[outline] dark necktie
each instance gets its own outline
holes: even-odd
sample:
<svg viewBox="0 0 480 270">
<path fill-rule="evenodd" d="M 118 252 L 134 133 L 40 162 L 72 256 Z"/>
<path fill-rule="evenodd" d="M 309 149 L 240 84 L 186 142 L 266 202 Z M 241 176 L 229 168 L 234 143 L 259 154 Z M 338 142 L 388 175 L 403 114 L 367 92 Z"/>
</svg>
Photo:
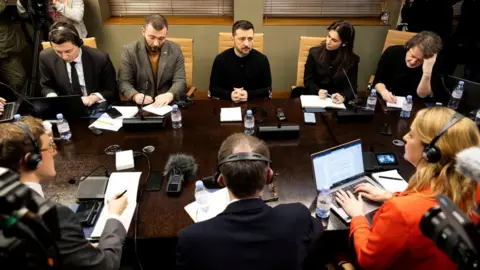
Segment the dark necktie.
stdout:
<svg viewBox="0 0 480 270">
<path fill-rule="evenodd" d="M 72 62 L 70 63 L 71 67 L 71 83 L 73 94 L 77 94 L 81 96 L 83 96 L 83 93 L 82 93 L 80 84 L 77 71 L 75 67 L 76 62 Z"/>
</svg>

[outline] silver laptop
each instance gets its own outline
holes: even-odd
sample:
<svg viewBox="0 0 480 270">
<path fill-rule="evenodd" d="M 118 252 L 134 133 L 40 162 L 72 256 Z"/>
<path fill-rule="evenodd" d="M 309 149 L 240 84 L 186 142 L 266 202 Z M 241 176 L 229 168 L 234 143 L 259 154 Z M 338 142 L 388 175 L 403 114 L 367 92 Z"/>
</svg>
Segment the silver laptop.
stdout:
<svg viewBox="0 0 480 270">
<path fill-rule="evenodd" d="M 3 122 L 11 121 L 14 117 L 17 111 L 19 106 L 18 107 L 17 103 L 11 102 L 9 103 L 5 103 L 4 106 L 4 110 L 2 114 L 1 116 L 0 114 L 0 123 Z"/>
<path fill-rule="evenodd" d="M 336 212 L 344 222 L 349 223 L 351 219 L 337 202 L 335 198 L 335 193 L 341 189 L 345 191 L 350 190 L 354 195 L 354 187 L 361 183 L 369 183 L 375 186 L 382 187 L 365 174 L 362 151 L 361 140 L 359 139 L 354 141 L 325 150 L 311 155 L 316 186 L 318 193 L 324 186 L 329 186 L 332 197 L 332 210 Z M 364 197 L 364 209 L 366 214 L 376 210 L 380 207 L 381 203 L 373 202 Z"/>
</svg>

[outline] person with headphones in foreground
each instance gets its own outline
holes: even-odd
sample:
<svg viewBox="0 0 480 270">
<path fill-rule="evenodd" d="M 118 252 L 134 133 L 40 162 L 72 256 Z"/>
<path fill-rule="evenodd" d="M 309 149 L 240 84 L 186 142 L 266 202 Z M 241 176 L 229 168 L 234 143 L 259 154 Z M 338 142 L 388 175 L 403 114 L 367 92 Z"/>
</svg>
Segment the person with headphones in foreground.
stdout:
<svg viewBox="0 0 480 270">
<path fill-rule="evenodd" d="M 62 22 L 57 22 L 50 27 L 49 38 L 52 47 L 44 50 L 40 54 L 39 58 L 40 74 L 40 83 L 43 95 L 47 97 L 54 97 L 60 95 L 80 95 L 85 106 L 89 107 L 97 103 L 106 101 L 111 103 L 117 100 L 119 96 L 117 90 L 116 73 L 112 63 L 108 54 L 94 48 L 83 46 L 83 41 L 79 36 L 77 31 L 73 24 Z"/>
<path fill-rule="evenodd" d="M 56 206 L 58 221 L 58 229 L 59 237 L 56 243 L 58 250 L 57 258 L 59 263 L 55 269 L 81 270 L 110 270 L 119 269 L 123 242 L 127 233 L 119 218 L 127 206 L 127 193 L 119 198 L 119 194 L 114 198 L 110 199 L 107 204 L 109 216 L 97 247 L 95 247 L 86 240 L 81 226 L 72 210 L 65 206 L 58 204 Z M 26 115 L 17 122 L 0 124 L 0 167 L 5 167 L 15 171 L 20 175 L 20 181 L 29 187 L 40 196 L 44 197 L 41 183 L 46 182 L 56 176 L 54 161 L 56 150 L 50 143 L 50 137 L 45 132 L 41 120 Z"/>
<path fill-rule="evenodd" d="M 240 133 L 236 133 L 224 140 L 218 152 L 218 184 L 227 186 L 229 203 L 224 211 L 214 218 L 192 225 L 180 231 L 178 235 L 177 254 L 177 269 L 241 270 L 246 269 L 252 270 L 269 269 L 285 270 L 300 269 L 310 249 L 322 230 L 321 222 L 312 217 L 308 208 L 299 203 L 287 204 L 280 205 L 273 208 L 269 206 L 261 199 L 262 191 L 265 185 L 272 182 L 274 173 L 271 167 L 270 153 L 266 143 L 255 137 Z"/>
<path fill-rule="evenodd" d="M 336 21 L 330 25 L 327 29 L 329 31 L 325 41 L 319 46 L 310 48 L 305 65 L 304 76 L 304 83 L 308 93 L 314 95 L 318 94 L 321 98 L 326 98 L 328 94 L 331 95 L 332 101 L 338 104 L 343 103 L 346 99 L 350 100 L 354 98 L 352 91 L 357 91 L 358 64 L 361 58 L 353 52 L 355 35 L 355 28 L 347 21 Z M 350 88 L 349 79 L 353 88 Z"/>
<path fill-rule="evenodd" d="M 405 96 L 412 95 L 413 99 L 421 98 L 425 98 L 431 95 L 435 86 L 437 86 L 441 77 L 441 66 L 437 60 L 437 55 L 440 51 L 442 47 L 442 42 L 440 37 L 433 32 L 423 31 L 413 37 L 404 45 L 394 45 L 387 48 L 382 55 L 378 65 L 373 84 L 373 86 L 386 102 L 396 103 L 396 96 Z M 442 96 L 446 93 L 442 88 L 442 91 L 438 91 L 434 94 Z M 437 101 L 442 98 L 436 97 Z"/>
<path fill-rule="evenodd" d="M 438 204 L 435 197 L 440 194 L 446 195 L 467 215 L 474 218 L 476 207 L 475 197 L 477 185 L 475 180 L 460 175 L 455 169 L 455 157 L 457 153 L 467 148 L 480 145 L 480 135 L 478 129 L 473 121 L 450 109 L 443 107 L 433 107 L 419 111 L 413 122 L 409 133 L 403 137 L 406 142 L 404 158 L 416 167 L 416 171 L 409 181 L 407 189 L 400 193 L 392 193 L 369 185 L 359 184 L 354 191 L 359 194 L 358 199 L 350 192 L 338 192 L 336 198 L 338 202 L 352 219 L 350 226 L 350 234 L 353 238 L 358 264 L 364 269 L 457 269 L 456 265 L 428 238 L 423 235 L 420 229 L 420 220 L 427 210 Z M 385 201 L 375 216 L 371 227 L 364 214 L 362 197 L 377 201 Z"/>
</svg>

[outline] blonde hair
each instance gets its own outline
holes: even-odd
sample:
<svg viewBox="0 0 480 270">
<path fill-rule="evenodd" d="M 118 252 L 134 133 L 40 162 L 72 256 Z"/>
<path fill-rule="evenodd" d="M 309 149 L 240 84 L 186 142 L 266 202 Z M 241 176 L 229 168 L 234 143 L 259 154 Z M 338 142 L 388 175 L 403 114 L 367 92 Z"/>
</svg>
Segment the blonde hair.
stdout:
<svg viewBox="0 0 480 270">
<path fill-rule="evenodd" d="M 460 208 L 468 215 L 476 208 L 475 196 L 477 185 L 475 181 L 456 172 L 454 167 L 456 154 L 462 150 L 471 147 L 480 145 L 480 134 L 476 125 L 473 121 L 467 118 L 464 118 L 448 129 L 440 138 L 435 145 L 441 151 L 441 158 L 439 162 L 435 163 L 428 163 L 424 166 L 418 167 L 409 182 L 406 193 L 417 193 L 422 191 L 428 189 L 433 193 L 429 196 L 434 197 L 440 194 L 446 195 Z M 418 112 L 410 128 L 417 133 L 422 143 L 426 145 L 429 144 L 442 128 L 452 117 L 455 113 L 454 111 L 445 107 L 432 107 Z"/>
</svg>

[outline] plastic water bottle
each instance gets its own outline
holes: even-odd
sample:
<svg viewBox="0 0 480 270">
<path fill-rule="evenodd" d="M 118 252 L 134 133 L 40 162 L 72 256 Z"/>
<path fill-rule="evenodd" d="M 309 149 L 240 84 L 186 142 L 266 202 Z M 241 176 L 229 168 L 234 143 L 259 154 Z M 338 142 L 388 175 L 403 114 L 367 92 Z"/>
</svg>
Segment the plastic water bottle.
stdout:
<svg viewBox="0 0 480 270">
<path fill-rule="evenodd" d="M 65 142 L 69 142 L 71 140 L 72 134 L 68 123 L 66 119 L 65 120 L 63 114 L 60 113 L 56 116 L 58 121 L 57 124 L 57 128 L 60 135 L 61 140 Z"/>
<path fill-rule="evenodd" d="M 316 215 L 318 218 L 322 219 L 323 226 L 326 227 L 328 223 L 328 221 L 327 221 L 329 217 L 332 203 L 332 199 L 329 186 L 324 186 L 321 190 L 317 198 Z"/>
<path fill-rule="evenodd" d="M 14 117 L 14 121 L 16 122 L 20 121 L 21 115 L 19 114 L 15 114 Z"/>
<path fill-rule="evenodd" d="M 205 187 L 202 181 L 198 180 L 200 181 L 196 181 L 195 186 L 195 199 L 198 205 L 198 210 L 197 215 L 200 214 L 205 214 L 208 212 L 209 208 L 209 200 L 210 194 Z"/>
<path fill-rule="evenodd" d="M 374 111 L 376 106 L 377 98 L 376 91 L 377 90 L 373 89 L 370 94 L 367 100 L 367 104 L 366 108 L 369 110 L 370 110 Z"/>
<path fill-rule="evenodd" d="M 385 9 L 382 13 L 381 16 L 381 20 L 383 24 L 388 25 L 389 23 L 390 12 L 389 11 L 386 7 Z"/>
<path fill-rule="evenodd" d="M 407 119 L 410 118 L 413 105 L 412 96 L 410 95 L 408 95 L 405 100 L 403 104 L 401 114 L 400 112 L 400 117 L 403 118 Z"/>
<path fill-rule="evenodd" d="M 174 105 L 173 105 L 171 114 L 172 126 L 174 129 L 178 129 L 182 128 L 182 118 L 181 113 L 179 109 L 177 104 L 176 104 Z"/>
<path fill-rule="evenodd" d="M 478 127 L 480 127 L 480 109 L 479 109 L 476 114 L 476 116 L 475 121 Z"/>
<path fill-rule="evenodd" d="M 447 107 L 452 109 L 455 110 L 458 108 L 460 101 L 463 95 L 464 87 L 464 81 L 459 81 L 458 84 L 452 93 L 452 95 L 448 103 Z"/>
<path fill-rule="evenodd" d="M 245 134 L 252 135 L 254 134 L 255 123 L 253 115 L 251 110 L 247 110 L 247 112 L 244 121 L 244 130 Z"/>
</svg>

